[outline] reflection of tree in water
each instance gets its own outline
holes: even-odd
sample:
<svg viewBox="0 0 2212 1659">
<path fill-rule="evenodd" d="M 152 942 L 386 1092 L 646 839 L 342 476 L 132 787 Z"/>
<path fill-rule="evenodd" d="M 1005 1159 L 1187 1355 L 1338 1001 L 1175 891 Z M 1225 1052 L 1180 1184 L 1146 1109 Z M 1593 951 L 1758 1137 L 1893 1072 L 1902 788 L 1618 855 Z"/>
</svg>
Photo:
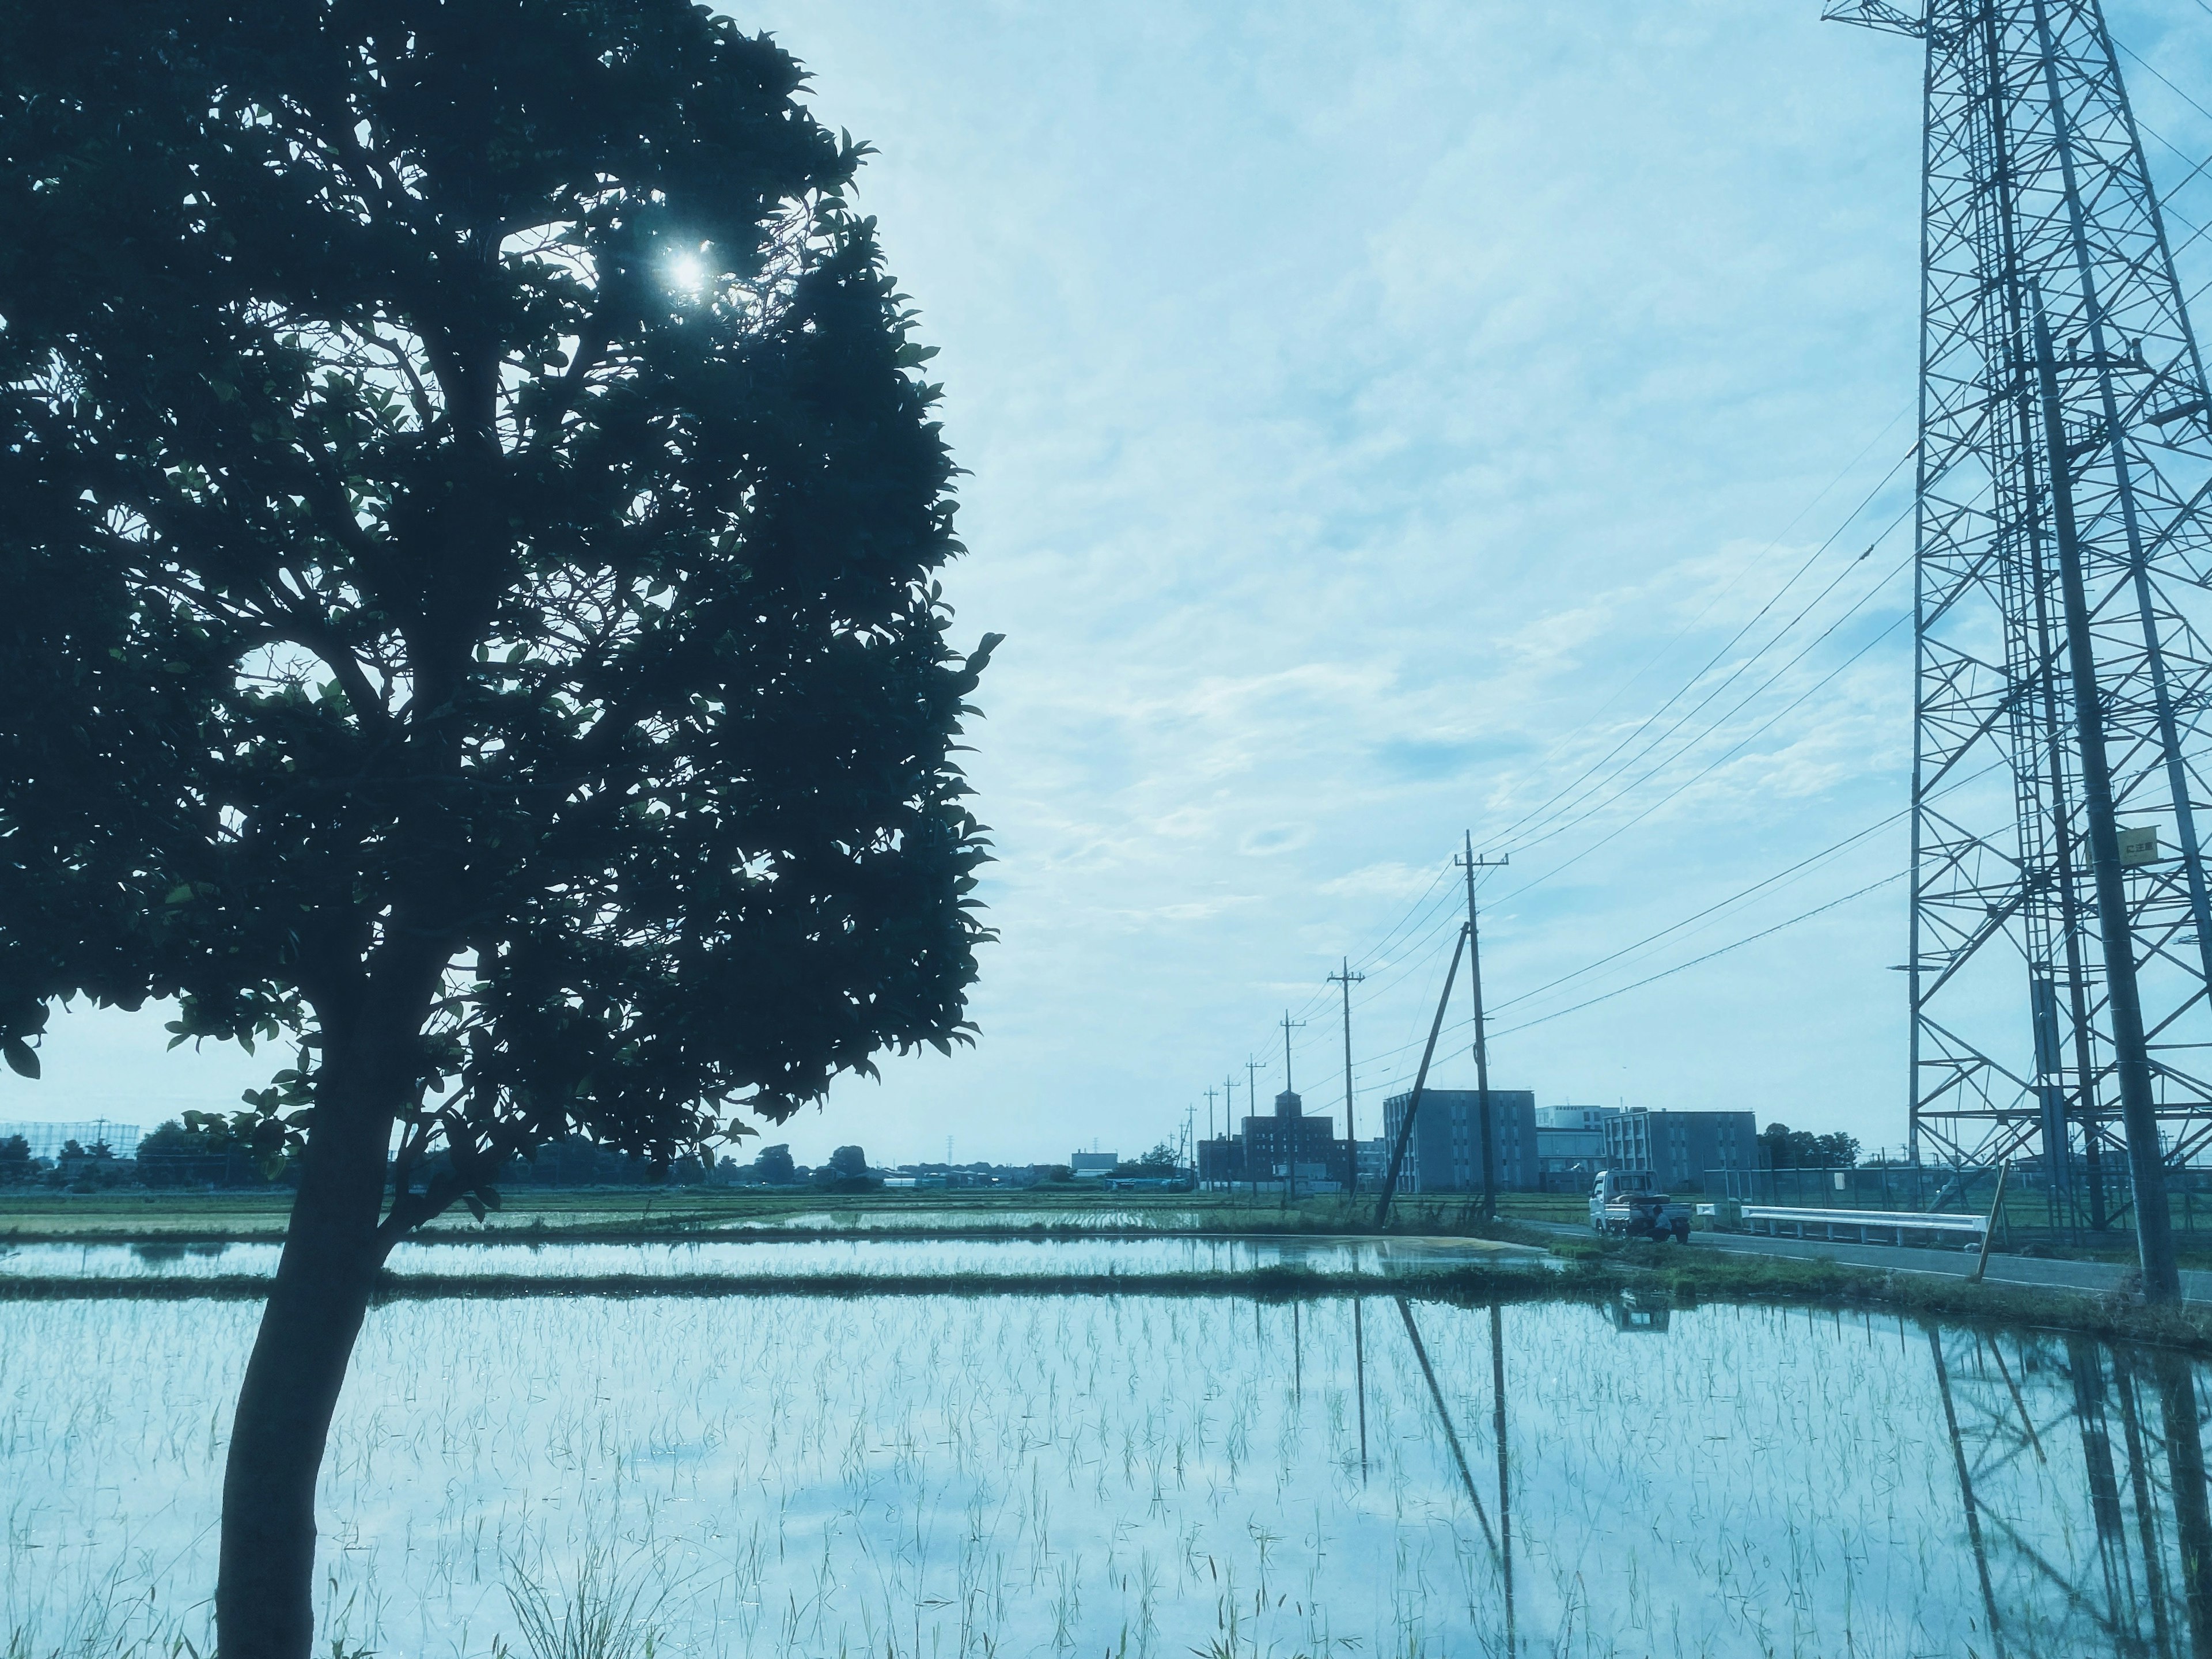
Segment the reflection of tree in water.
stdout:
<svg viewBox="0 0 2212 1659">
<path fill-rule="evenodd" d="M 2099 1652 L 2160 1659 L 2212 1659 L 2212 1504 L 2208 1504 L 2201 1408 L 2191 1362 L 2170 1350 L 2118 1347 L 2082 1337 L 2017 1337 L 1929 1327 L 1930 1357 L 1955 1467 L 1966 1541 L 1972 1552 L 1992 1651 L 2015 1656 Z"/>
</svg>

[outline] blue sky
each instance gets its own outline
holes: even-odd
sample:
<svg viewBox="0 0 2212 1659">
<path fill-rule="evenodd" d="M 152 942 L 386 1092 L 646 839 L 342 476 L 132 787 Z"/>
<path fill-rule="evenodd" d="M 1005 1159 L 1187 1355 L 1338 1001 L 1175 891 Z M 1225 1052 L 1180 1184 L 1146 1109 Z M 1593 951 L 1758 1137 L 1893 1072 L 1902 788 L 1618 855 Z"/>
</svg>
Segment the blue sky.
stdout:
<svg viewBox="0 0 2212 1659">
<path fill-rule="evenodd" d="M 1539 1099 L 1731 1108 L 1893 1146 L 1904 1137 L 1904 904 L 1903 871 L 1911 695 L 1909 465 L 1915 386 L 1920 64 L 1915 44 L 1818 21 L 1815 0 L 1728 3 L 934 4 L 782 0 L 738 10 L 808 63 L 817 112 L 878 146 L 860 192 L 939 356 L 970 552 L 947 577 L 963 632 L 1008 634 L 984 685 L 971 776 L 1000 849 L 983 893 L 1003 938 L 986 953 L 974 1050 L 892 1061 L 778 1133 L 805 1162 L 849 1139 L 877 1157 L 1057 1160 L 1094 1140 L 1131 1155 L 1172 1130 L 1255 1057 L 1263 1097 L 1281 1086 L 1284 1012 L 1309 1109 L 1342 1111 L 1342 1036 L 1328 974 L 1352 958 L 1357 1095 L 1366 1129 L 1413 1066 L 1451 943 L 1460 836 L 1512 860 L 1482 888 L 1493 1086 L 1534 1088 Z M 40 1086 L 6 1082 L 0 1117 L 157 1119 L 230 1099 L 263 1068 L 233 1054 L 161 1055 L 158 1017 L 75 1014 L 57 1020 Z M 2209 105 L 2212 14 L 2197 0 L 2110 5 L 2115 35 Z M 2212 121 L 2127 58 L 2154 177 L 2174 180 L 2212 149 Z M 1601 961 L 1864 830 L 1844 850 L 1617 962 Z M 1463 989 L 1433 1079 L 1472 1083 Z M 1637 989 L 1622 988 L 1837 900 L 1834 908 Z M 2185 281 L 2212 275 L 2211 238 L 2182 255 Z"/>
</svg>

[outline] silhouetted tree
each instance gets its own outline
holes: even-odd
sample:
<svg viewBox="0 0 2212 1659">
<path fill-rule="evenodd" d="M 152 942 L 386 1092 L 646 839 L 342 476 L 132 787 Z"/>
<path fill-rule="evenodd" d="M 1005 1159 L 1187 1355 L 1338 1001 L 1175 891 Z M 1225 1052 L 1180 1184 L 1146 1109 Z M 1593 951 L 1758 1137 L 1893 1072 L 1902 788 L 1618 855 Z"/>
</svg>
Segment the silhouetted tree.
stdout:
<svg viewBox="0 0 2212 1659">
<path fill-rule="evenodd" d="M 1778 1121 L 1771 1123 L 1759 1135 L 1764 1167 L 1773 1169 L 1800 1168 L 1848 1168 L 1856 1166 L 1861 1145 L 1856 1137 L 1839 1132 L 1822 1135 L 1791 1128 Z"/>
<path fill-rule="evenodd" d="M 802 72 L 778 46 L 682 0 L 185 0 L 58 9 L 4 0 L 0 23 L 0 1058 L 29 1075 L 53 998 L 131 1007 L 174 998 L 176 1040 L 289 1041 L 296 1055 L 231 1125 L 257 1151 L 298 1158 L 299 1188 L 229 1439 L 216 1616 L 224 1659 L 299 1659 L 309 1650 L 317 1466 L 376 1273 L 398 1239 L 457 1201 L 483 1214 L 511 1158 L 583 1132 L 652 1168 L 812 1097 L 886 1048 L 959 1041 L 981 929 L 968 896 L 983 848 L 951 749 L 983 659 L 954 651 L 933 572 L 954 550 L 948 458 L 902 301 L 843 193 L 861 156 L 794 101 Z"/>
</svg>

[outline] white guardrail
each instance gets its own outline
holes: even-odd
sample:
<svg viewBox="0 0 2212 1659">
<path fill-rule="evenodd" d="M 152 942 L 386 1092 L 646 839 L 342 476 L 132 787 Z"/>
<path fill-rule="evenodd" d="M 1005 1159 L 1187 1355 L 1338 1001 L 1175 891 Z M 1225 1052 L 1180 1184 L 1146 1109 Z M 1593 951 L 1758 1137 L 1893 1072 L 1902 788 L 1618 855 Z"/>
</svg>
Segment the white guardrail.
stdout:
<svg viewBox="0 0 2212 1659">
<path fill-rule="evenodd" d="M 1782 1237 L 1787 1229 L 1797 1238 L 1822 1237 L 1836 1242 L 1907 1243 L 1907 1234 L 1925 1236 L 1929 1243 L 1954 1242 L 1978 1249 L 1987 1229 L 1986 1216 L 1959 1213 L 1847 1210 L 1743 1205 L 1738 1213 L 1746 1230 Z"/>
</svg>

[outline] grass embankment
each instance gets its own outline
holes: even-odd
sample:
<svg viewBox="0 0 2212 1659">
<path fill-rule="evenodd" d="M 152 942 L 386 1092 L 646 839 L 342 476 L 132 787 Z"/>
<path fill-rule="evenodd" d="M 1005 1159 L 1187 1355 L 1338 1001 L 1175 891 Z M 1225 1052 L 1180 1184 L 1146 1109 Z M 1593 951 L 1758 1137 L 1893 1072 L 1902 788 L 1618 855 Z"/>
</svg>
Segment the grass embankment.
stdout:
<svg viewBox="0 0 2212 1659">
<path fill-rule="evenodd" d="M 1336 1235 L 1374 1233 L 1372 1196 L 1304 1199 L 1293 1205 L 1240 1194 L 1127 1194 L 1041 1187 L 1006 1192 L 923 1190 L 895 1194 L 825 1194 L 805 1188 L 716 1193 L 697 1188 L 616 1188 L 509 1193 L 502 1208 L 481 1224 L 457 1209 L 421 1231 L 418 1237 L 442 1243 L 666 1242 L 706 1237 L 817 1240 L 854 1238 L 1012 1238 Z M 291 1194 L 276 1191 L 264 1194 L 0 1194 L 0 1242 L 28 1244 L 275 1243 L 283 1237 Z M 1479 1222 L 1473 1202 L 1456 1198 L 1401 1200 L 1386 1231 L 1394 1236 L 1495 1237 L 1498 1228 Z M 1587 1212 L 1583 1200 L 1542 1194 L 1508 1194 L 1499 1203 L 1503 1219 L 1580 1219 Z"/>
<path fill-rule="evenodd" d="M 1564 1299 L 1596 1304 L 1623 1297 L 1645 1307 L 1695 1308 L 1702 1304 L 1753 1304 L 1883 1312 L 1990 1327 L 2042 1328 L 2212 1355 L 2212 1307 L 2149 1307 L 2133 1296 L 1966 1282 L 1960 1279 L 1808 1260 L 1682 1251 L 1674 1247 L 1569 1240 L 1549 1260 L 1503 1255 L 1495 1262 L 1363 1276 L 1290 1266 L 1191 1273 L 1100 1272 L 1019 1277 L 989 1273 L 839 1273 L 801 1275 L 643 1274 L 605 1275 L 388 1274 L 378 1294 L 386 1303 L 460 1297 L 601 1297 L 612 1298 L 745 1297 L 853 1297 L 1115 1296 L 1189 1300 L 1228 1297 L 1269 1301 L 1398 1297 L 1464 1305 Z M 256 1300 L 267 1294 L 267 1279 L 247 1276 L 89 1279 L 22 1276 L 0 1279 L 0 1300 Z"/>
<path fill-rule="evenodd" d="M 1905 1270 L 1850 1266 L 1827 1261 L 1711 1251 L 1686 1252 L 1671 1246 L 1571 1240 L 1554 1247 L 1567 1266 L 1553 1279 L 1559 1294 L 1624 1293 L 1664 1296 L 1671 1307 L 1689 1308 L 1702 1303 L 1768 1303 L 1841 1309 L 1863 1308 L 1990 1326 L 2027 1327 L 2077 1332 L 2113 1340 L 2154 1343 L 2199 1353 L 2212 1353 L 2212 1308 L 2197 1304 L 2154 1307 L 2128 1292 L 2101 1293 L 1991 1283 Z"/>
<path fill-rule="evenodd" d="M 1487 1226 L 1463 1200 L 1408 1200 L 1395 1207 L 1389 1236 L 1480 1238 L 1551 1249 L 1554 1263 L 1511 1260 L 1360 1278 L 1294 1266 L 1197 1273 L 1085 1273 L 1019 1278 L 986 1273 L 522 1275 L 501 1273 L 390 1275 L 381 1293 L 392 1300 L 465 1296 L 1020 1296 L 1097 1294 L 1278 1298 L 1395 1295 L 1466 1303 L 1549 1297 L 1662 1297 L 1674 1306 L 1729 1301 L 1883 1309 L 1929 1317 L 2058 1328 L 2212 1353 L 2212 1309 L 2154 1309 L 2129 1296 L 1985 1284 L 1883 1268 L 1559 1237 L 1522 1223 L 1579 1218 L 1578 1200 L 1513 1194 Z M 518 1194 L 486 1224 L 450 1216 L 423 1235 L 436 1243 L 666 1243 L 695 1240 L 1083 1239 L 1172 1237 L 1374 1236 L 1371 1199 L 1311 1198 L 1292 1206 L 1231 1194 L 1120 1194 L 1045 1188 L 1020 1192 L 827 1195 L 805 1190 L 734 1194 L 620 1189 Z M 289 1194 L 29 1195 L 0 1196 L 0 1243 L 171 1244 L 273 1242 L 281 1237 Z M 141 1279 L 0 1278 L 0 1299 L 257 1299 L 267 1292 L 264 1279 L 240 1275 Z"/>
</svg>

